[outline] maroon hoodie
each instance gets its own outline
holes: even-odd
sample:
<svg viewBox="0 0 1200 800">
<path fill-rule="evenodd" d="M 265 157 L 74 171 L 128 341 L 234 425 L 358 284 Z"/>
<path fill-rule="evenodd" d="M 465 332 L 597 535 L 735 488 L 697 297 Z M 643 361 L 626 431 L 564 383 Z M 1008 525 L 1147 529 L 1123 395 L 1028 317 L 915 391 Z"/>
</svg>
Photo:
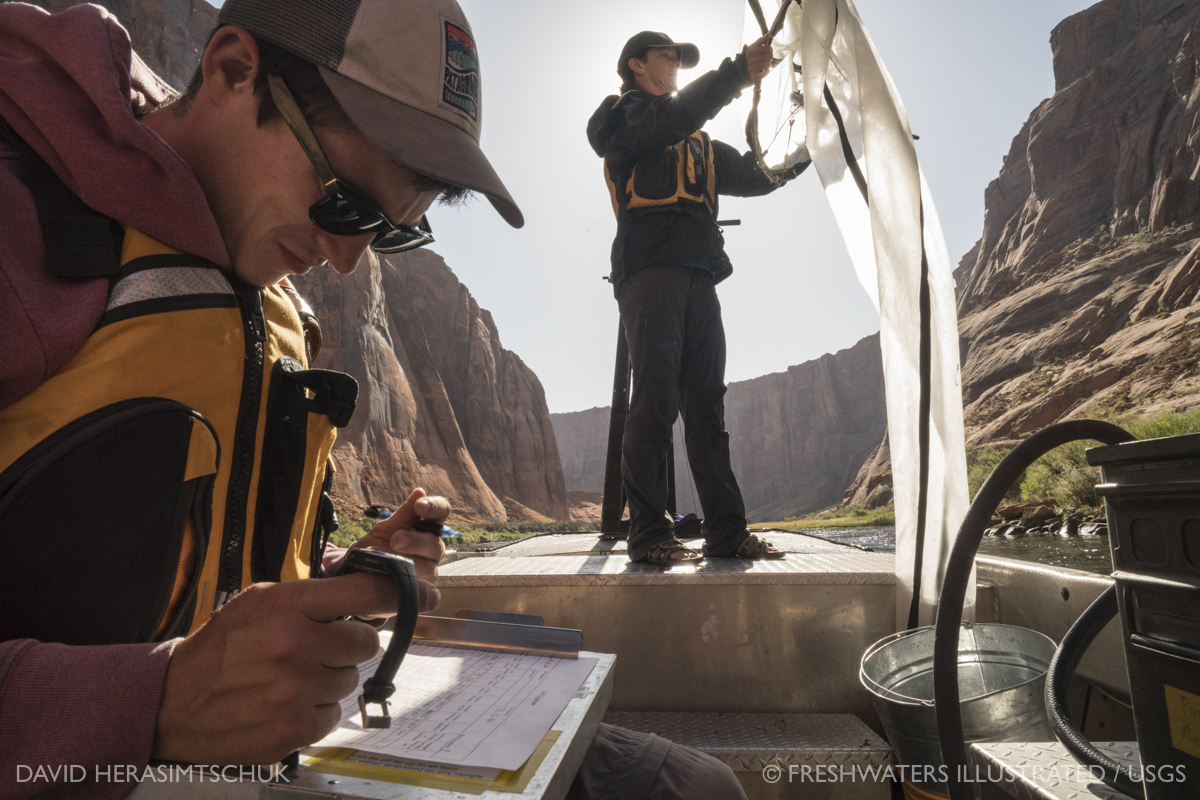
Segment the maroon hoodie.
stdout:
<svg viewBox="0 0 1200 800">
<path fill-rule="evenodd" d="M 201 256 L 229 270 L 229 257 L 203 193 L 185 162 L 160 138 L 136 119 L 174 94 L 132 54 L 128 33 L 104 9 L 86 4 L 53 16 L 32 5 L 0 3 L 0 114 L 87 205 L 184 252 Z M 148 761 L 172 643 L 100 647 L 72 647 L 21 640 L 0 643 L 0 798 L 25 798 L 48 788 L 33 770 L 80 765 L 89 780 L 58 787 L 76 797 L 119 798 L 133 785 L 96 778 L 96 766 L 133 765 L 140 770 Z M 48 275 L 34 201 L 17 177 L 14 151 L 0 140 L 0 370 L 0 408 L 28 394 L 67 361 L 90 334 L 105 307 L 108 281 L 61 281 Z"/>
<path fill-rule="evenodd" d="M 0 5 L 0 114 L 86 204 L 175 248 L 230 268 L 229 256 L 202 191 L 187 165 L 164 141 L 136 119 L 175 94 L 132 54 L 128 33 L 102 7 L 78 6 L 53 16 L 34 6 L 7 3 Z M 0 408 L 12 404 L 62 367 L 92 331 L 105 306 L 108 280 L 63 281 L 48 275 L 33 199 L 16 176 L 14 154 L 5 142 L 0 144 L 0 195 L 4 200 L 0 255 Z"/>
</svg>

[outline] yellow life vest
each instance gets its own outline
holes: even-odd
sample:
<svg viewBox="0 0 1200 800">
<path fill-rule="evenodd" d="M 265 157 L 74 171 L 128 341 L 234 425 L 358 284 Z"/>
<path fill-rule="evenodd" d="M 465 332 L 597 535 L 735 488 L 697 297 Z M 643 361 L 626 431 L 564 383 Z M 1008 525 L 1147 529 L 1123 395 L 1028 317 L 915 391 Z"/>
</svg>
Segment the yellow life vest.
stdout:
<svg viewBox="0 0 1200 800">
<path fill-rule="evenodd" d="M 716 182 L 713 149 L 710 137 L 702 131 L 697 131 L 675 144 L 666 148 L 645 152 L 626 174 L 612 174 L 607 158 L 604 162 L 604 174 L 614 212 L 619 217 L 621 211 L 660 207 L 680 203 L 692 203 L 706 206 L 710 213 L 716 213 Z"/>
<path fill-rule="evenodd" d="M 120 271 L 112 280 L 108 303 L 96 330 L 63 368 L 20 401 L 0 411 L 0 597 L 0 640 L 26 637 L 72 644 L 115 644 L 168 638 L 197 630 L 222 603 L 252 582 L 301 579 L 319 569 L 322 544 L 319 527 L 327 496 L 335 429 L 348 423 L 357 395 L 357 383 L 344 373 L 308 369 L 320 339 L 314 335 L 315 319 L 287 283 L 258 290 L 200 258 L 180 253 L 130 227 L 124 239 Z"/>
</svg>

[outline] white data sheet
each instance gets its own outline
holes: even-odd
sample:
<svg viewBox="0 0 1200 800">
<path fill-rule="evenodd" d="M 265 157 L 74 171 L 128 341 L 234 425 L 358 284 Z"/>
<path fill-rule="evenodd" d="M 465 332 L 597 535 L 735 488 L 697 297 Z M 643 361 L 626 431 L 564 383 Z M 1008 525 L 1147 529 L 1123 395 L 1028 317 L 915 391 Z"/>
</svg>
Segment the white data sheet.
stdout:
<svg viewBox="0 0 1200 800">
<path fill-rule="evenodd" d="M 392 727 L 385 729 L 363 729 L 357 701 L 364 681 L 373 674 L 384 651 L 360 667 L 360 685 L 354 694 L 342 701 L 342 718 L 338 728 L 314 747 L 343 747 L 422 761 L 477 767 L 516 770 L 527 760 L 597 663 L 595 658 L 568 659 L 457 648 L 413 642 L 394 681 L 397 689 L 389 701 Z M 378 713 L 378 706 L 370 706 L 371 713 Z"/>
</svg>

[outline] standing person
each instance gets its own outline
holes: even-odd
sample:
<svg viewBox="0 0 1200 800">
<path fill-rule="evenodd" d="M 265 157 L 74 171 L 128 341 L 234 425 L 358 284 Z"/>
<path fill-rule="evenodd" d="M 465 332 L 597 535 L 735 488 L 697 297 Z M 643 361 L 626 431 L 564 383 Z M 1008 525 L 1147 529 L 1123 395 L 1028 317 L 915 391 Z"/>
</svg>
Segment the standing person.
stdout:
<svg viewBox="0 0 1200 800">
<path fill-rule="evenodd" d="M 667 508 L 667 467 L 674 421 L 682 411 L 688 460 L 704 516 L 704 556 L 754 559 L 781 558 L 783 554 L 746 528 L 744 501 L 731 467 L 723 416 L 725 340 L 715 285 L 733 272 L 716 219 L 719 195 L 760 196 L 779 188 L 759 167 L 754 156 L 712 139 L 700 129 L 745 88 L 769 73 L 772 52 L 766 36 L 677 91 L 677 71 L 699 63 L 698 47 L 674 41 L 664 33 L 644 31 L 627 40 L 617 64 L 622 94 L 605 98 L 587 125 L 588 140 L 604 162 L 605 176 L 617 219 L 611 277 L 629 347 L 633 379 L 623 444 L 622 472 L 631 515 L 628 549 L 630 560 L 667 566 L 701 558 L 676 538 Z M 796 177 L 811 162 L 801 162 L 786 175 Z"/>
</svg>

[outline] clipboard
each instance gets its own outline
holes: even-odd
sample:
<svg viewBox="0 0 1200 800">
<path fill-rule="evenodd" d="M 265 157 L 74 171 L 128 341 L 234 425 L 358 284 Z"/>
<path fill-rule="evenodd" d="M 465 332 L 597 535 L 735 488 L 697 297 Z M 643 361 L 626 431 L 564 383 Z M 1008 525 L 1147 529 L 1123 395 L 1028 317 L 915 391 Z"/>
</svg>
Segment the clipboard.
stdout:
<svg viewBox="0 0 1200 800">
<path fill-rule="evenodd" d="M 314 790 L 341 798 L 361 797 L 365 800 L 433 799 L 455 795 L 484 795 L 509 798 L 557 800 L 566 793 L 608 705 L 612 688 L 612 668 L 616 656 L 580 652 L 581 631 L 544 626 L 540 617 L 460 609 L 454 617 L 419 616 L 413 644 L 449 650 L 468 650 L 577 660 L 581 657 L 597 659 L 593 669 L 525 763 L 515 770 L 492 770 L 490 775 L 471 775 L 472 770 L 409 762 L 348 747 L 312 747 L 302 751 L 301 766 L 285 785 L 282 780 L 272 785 L 272 797 L 303 791 L 308 798 Z"/>
</svg>

